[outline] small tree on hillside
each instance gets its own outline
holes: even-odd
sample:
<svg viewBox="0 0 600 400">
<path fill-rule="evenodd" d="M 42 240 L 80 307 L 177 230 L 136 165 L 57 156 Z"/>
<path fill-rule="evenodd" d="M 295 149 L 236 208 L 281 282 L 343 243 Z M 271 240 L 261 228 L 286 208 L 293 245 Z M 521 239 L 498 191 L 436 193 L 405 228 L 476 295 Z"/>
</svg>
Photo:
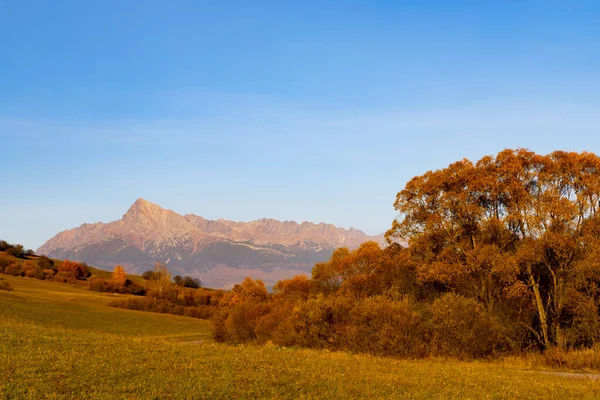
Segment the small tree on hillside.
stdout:
<svg viewBox="0 0 600 400">
<path fill-rule="evenodd" d="M 166 264 L 161 262 L 157 262 L 155 266 L 155 279 L 157 283 L 157 290 L 160 296 L 163 292 L 167 289 L 171 282 L 171 274 Z"/>
<path fill-rule="evenodd" d="M 119 288 L 123 288 L 125 286 L 126 282 L 126 276 L 125 271 L 123 267 L 119 265 L 117 265 L 113 271 L 111 280 L 115 286 Z"/>
<path fill-rule="evenodd" d="M 150 270 L 147 270 L 149 271 L 145 271 L 142 275 L 142 277 L 144 280 L 148 280 L 152 281 L 156 280 L 156 274 L 154 271 Z"/>
<path fill-rule="evenodd" d="M 25 253 L 24 247 L 21 245 L 15 245 L 11 247 L 10 247 L 7 249 L 6 250 L 7 254 L 11 255 L 18 258 L 23 258 L 23 257 Z"/>
</svg>

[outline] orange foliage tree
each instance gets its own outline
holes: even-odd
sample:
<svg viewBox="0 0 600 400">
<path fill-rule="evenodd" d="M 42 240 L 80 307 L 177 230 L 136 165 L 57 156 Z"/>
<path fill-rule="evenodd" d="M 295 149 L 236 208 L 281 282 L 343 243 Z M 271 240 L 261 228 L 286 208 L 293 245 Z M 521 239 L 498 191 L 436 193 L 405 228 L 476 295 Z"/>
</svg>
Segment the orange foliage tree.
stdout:
<svg viewBox="0 0 600 400">
<path fill-rule="evenodd" d="M 546 156 L 522 149 L 504 151 L 493 157 L 485 157 L 476 163 L 465 160 L 412 179 L 398 195 L 394 206 L 400 213 L 387 235 L 389 241 L 400 238 L 409 240 L 411 252 L 417 265 L 419 280 L 460 290 L 462 284 L 471 286 L 473 294 L 491 311 L 500 298 L 510 293 L 530 297 L 535 306 L 536 320 L 529 326 L 546 348 L 555 345 L 565 348 L 567 341 L 567 332 L 573 311 L 567 308 L 569 293 L 578 290 L 573 286 L 575 274 L 592 261 L 588 255 L 598 253 L 600 222 L 600 158 L 590 153 L 571 153 L 558 151 Z"/>
<path fill-rule="evenodd" d="M 119 288 L 121 288 L 125 287 L 126 283 L 126 274 L 124 269 L 121 265 L 117 265 L 114 269 L 112 273 L 111 280 L 114 285 Z"/>
<path fill-rule="evenodd" d="M 60 272 L 65 272 L 73 274 L 73 276 L 78 277 L 82 277 L 88 275 L 88 270 L 86 265 L 81 263 L 76 262 L 66 259 L 58 266 L 57 270 Z"/>
</svg>

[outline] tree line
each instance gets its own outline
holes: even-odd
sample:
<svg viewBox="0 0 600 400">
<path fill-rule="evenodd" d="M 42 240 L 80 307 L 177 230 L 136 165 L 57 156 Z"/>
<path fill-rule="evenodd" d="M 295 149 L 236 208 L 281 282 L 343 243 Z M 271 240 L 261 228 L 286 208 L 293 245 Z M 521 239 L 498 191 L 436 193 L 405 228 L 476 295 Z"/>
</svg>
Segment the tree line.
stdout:
<svg viewBox="0 0 600 400">
<path fill-rule="evenodd" d="M 347 350 L 395 356 L 447 355 L 479 357 L 536 350 L 591 348 L 600 341 L 600 159 L 593 153 L 554 152 L 548 155 L 540 155 L 524 149 L 510 150 L 472 162 L 466 159 L 414 178 L 398 193 L 394 206 L 399 213 L 386 235 L 389 245 L 382 249 L 375 243 L 365 243 L 353 252 L 345 248 L 336 250 L 329 261 L 316 264 L 310 278 L 301 276 L 279 282 L 269 294 L 262 282 L 247 279 L 224 296 L 214 317 L 215 339 L 228 342 L 272 342 L 276 344 Z"/>
<path fill-rule="evenodd" d="M 86 263 L 67 260 L 58 262 L 45 256 L 38 256 L 31 250 L 24 250 L 24 246 L 10 244 L 3 240 L 0 240 L 0 250 L 6 254 L 0 256 L 0 273 L 8 275 L 17 276 L 62 282 L 68 282 L 72 283 L 78 280 L 86 279 L 92 275 Z"/>
<path fill-rule="evenodd" d="M 142 276 L 147 283 L 142 297 L 130 298 L 115 301 L 109 304 L 114 307 L 136 310 L 171 314 L 206 319 L 211 317 L 224 292 L 219 290 L 202 289 L 200 280 L 187 276 L 177 276 L 173 277 L 166 264 L 161 262 L 156 262 L 154 270 L 145 271 Z M 119 265 L 114 268 L 110 281 L 106 282 L 108 287 L 128 287 L 124 269 Z"/>
</svg>

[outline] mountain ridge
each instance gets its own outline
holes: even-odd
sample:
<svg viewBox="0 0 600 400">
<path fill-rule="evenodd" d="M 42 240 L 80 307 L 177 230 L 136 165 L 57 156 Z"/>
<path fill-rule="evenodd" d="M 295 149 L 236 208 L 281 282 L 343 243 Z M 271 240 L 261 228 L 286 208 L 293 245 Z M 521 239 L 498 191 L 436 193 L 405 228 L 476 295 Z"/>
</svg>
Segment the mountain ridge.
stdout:
<svg viewBox="0 0 600 400">
<path fill-rule="evenodd" d="M 328 259 L 334 249 L 340 247 L 356 248 L 365 241 L 374 240 L 383 244 L 383 235 L 370 236 L 357 229 L 347 229 L 324 223 L 284 221 L 268 218 L 245 222 L 234 221 L 223 219 L 211 220 L 192 214 L 182 215 L 141 198 L 134 202 L 120 220 L 104 223 L 83 224 L 78 227 L 58 233 L 39 248 L 37 253 L 59 258 L 68 258 L 81 260 L 102 268 L 112 268 L 117 263 L 124 265 L 129 272 L 138 273 L 153 267 L 153 261 L 165 261 L 175 273 L 185 273 L 201 278 L 208 285 L 218 282 L 226 286 L 232 284 L 234 279 L 240 280 L 233 271 L 243 271 L 246 276 L 258 275 L 268 280 L 269 273 L 279 279 L 301 273 L 309 273 L 314 263 Z M 225 282 L 218 276 L 217 270 L 226 271 L 232 277 Z"/>
</svg>

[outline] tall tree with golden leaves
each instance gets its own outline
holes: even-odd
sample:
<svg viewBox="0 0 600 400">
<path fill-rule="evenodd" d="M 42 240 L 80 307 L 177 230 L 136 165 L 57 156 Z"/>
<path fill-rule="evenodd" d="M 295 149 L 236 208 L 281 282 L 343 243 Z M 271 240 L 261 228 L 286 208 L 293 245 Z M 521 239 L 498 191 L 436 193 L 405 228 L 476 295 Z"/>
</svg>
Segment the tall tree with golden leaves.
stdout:
<svg viewBox="0 0 600 400">
<path fill-rule="evenodd" d="M 114 269 L 112 273 L 111 281 L 116 287 L 121 288 L 125 287 L 126 283 L 126 274 L 124 269 L 121 265 L 117 265 Z"/>
<path fill-rule="evenodd" d="M 388 242 L 401 238 L 409 241 L 411 253 L 417 265 L 419 279 L 452 290 L 461 290 L 483 301 L 489 311 L 507 293 L 519 293 L 530 298 L 535 307 L 536 321 L 531 321 L 530 327 L 545 347 L 556 346 L 565 347 L 570 313 L 567 309 L 570 293 L 576 290 L 573 278 L 591 262 L 590 254 L 598 253 L 600 224 L 600 158 L 593 153 L 573 153 L 558 151 L 545 156 L 520 149 L 503 151 L 494 157 L 485 157 L 476 163 L 466 160 L 455 163 L 446 168 L 413 178 L 397 196 L 394 206 L 400 214 L 387 233 Z"/>
</svg>

